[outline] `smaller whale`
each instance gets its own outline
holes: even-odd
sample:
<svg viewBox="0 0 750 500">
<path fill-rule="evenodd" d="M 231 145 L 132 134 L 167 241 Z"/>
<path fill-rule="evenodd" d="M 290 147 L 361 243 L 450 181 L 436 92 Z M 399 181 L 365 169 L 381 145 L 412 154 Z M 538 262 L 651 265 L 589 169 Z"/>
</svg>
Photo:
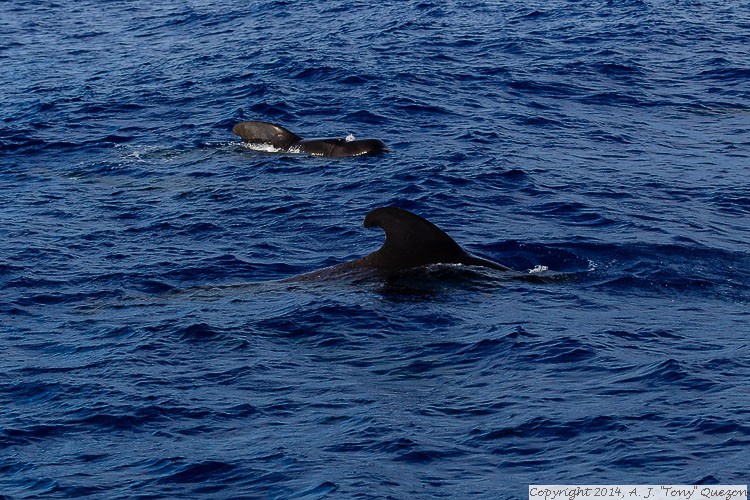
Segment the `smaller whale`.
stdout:
<svg viewBox="0 0 750 500">
<path fill-rule="evenodd" d="M 394 206 L 376 208 L 369 212 L 364 219 L 364 228 L 380 227 L 385 233 L 385 241 L 379 250 L 355 260 L 298 276 L 296 280 L 303 280 L 339 276 L 358 269 L 370 270 L 380 275 L 391 276 L 412 269 L 437 264 L 458 264 L 483 267 L 501 271 L 513 271 L 512 269 L 496 262 L 473 255 L 465 250 L 440 228 L 427 220 L 409 211 Z"/>
<path fill-rule="evenodd" d="M 260 121 L 244 121 L 235 125 L 232 130 L 234 134 L 239 136 L 247 143 L 263 144 L 270 145 L 283 151 L 307 153 L 311 155 L 333 157 L 345 157 L 380 154 L 386 151 L 386 146 L 383 141 L 376 139 L 349 140 L 342 138 L 303 139 L 292 132 L 278 125 Z"/>
</svg>

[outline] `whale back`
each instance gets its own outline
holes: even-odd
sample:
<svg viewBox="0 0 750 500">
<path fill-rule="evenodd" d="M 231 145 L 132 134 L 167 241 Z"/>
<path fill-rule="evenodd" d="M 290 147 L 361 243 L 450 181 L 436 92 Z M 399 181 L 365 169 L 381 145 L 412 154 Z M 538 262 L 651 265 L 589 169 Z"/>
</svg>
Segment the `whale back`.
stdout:
<svg viewBox="0 0 750 500">
<path fill-rule="evenodd" d="M 382 140 L 376 139 L 357 139 L 359 140 L 347 141 L 340 145 L 340 151 L 334 151 L 334 154 L 338 156 L 351 156 L 374 155 L 383 153 L 387 151 L 386 145 Z"/>
<path fill-rule="evenodd" d="M 235 125 L 232 130 L 234 134 L 239 136 L 246 142 L 268 144 L 283 150 L 287 150 L 302 139 L 299 136 L 281 126 L 261 121 L 244 121 Z"/>
<path fill-rule="evenodd" d="M 318 156 L 335 157 L 348 157 L 378 154 L 385 152 L 387 148 L 384 142 L 378 139 L 349 140 L 342 138 L 331 138 L 309 139 L 304 140 L 296 134 L 278 125 L 261 121 L 244 121 L 235 125 L 232 129 L 234 134 L 242 138 L 245 142 L 257 144 L 266 144 L 285 151 L 302 152 Z"/>
<path fill-rule="evenodd" d="M 341 138 L 326 138 L 324 139 L 313 139 L 301 140 L 298 144 L 300 150 L 313 155 L 335 157 L 347 157 L 379 154 L 386 150 L 385 142 L 375 139 L 348 140 Z"/>
</svg>

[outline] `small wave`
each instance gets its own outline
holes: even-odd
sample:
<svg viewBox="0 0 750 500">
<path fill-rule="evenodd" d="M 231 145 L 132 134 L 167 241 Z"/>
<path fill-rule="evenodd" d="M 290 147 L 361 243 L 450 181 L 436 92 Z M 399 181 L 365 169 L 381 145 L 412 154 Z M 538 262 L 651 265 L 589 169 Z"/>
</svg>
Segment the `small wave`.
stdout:
<svg viewBox="0 0 750 500">
<path fill-rule="evenodd" d="M 122 296 L 122 291 L 118 290 L 104 290 L 100 291 L 62 293 L 58 292 L 52 293 L 38 293 L 18 298 L 15 303 L 20 306 L 47 305 L 57 305 L 73 303 L 86 302 L 97 300 L 109 299 Z"/>
<path fill-rule="evenodd" d="M 307 67 L 300 70 L 292 77 L 302 80 L 327 80 L 335 77 L 339 72 L 338 68 L 322 66 L 317 66 L 313 67 Z"/>
<path fill-rule="evenodd" d="M 26 150 L 35 150 L 46 145 L 46 141 L 40 138 L 34 137 L 34 133 L 30 131 L 14 130 L 9 130 L 0 130 L 0 151 L 7 152 L 22 152 Z"/>
<path fill-rule="evenodd" d="M 624 387 L 633 386 L 640 388 L 646 387 L 650 389 L 658 385 L 683 387 L 699 391 L 707 391 L 717 386 L 716 382 L 695 375 L 685 368 L 683 362 L 672 358 L 658 362 L 644 365 L 634 369 L 635 373 L 622 376 L 613 382 L 611 391 L 616 392 Z"/>
<path fill-rule="evenodd" d="M 327 496 L 340 488 L 337 484 L 330 481 L 325 481 L 318 485 L 289 496 L 290 499 L 307 500 L 318 500 Z"/>
<path fill-rule="evenodd" d="M 640 107 L 645 106 L 647 102 L 636 96 L 621 92 L 615 92 L 610 91 L 606 92 L 601 92 L 591 93 L 581 97 L 580 101 L 584 103 L 593 105 L 616 106 Z"/>
<path fill-rule="evenodd" d="M 582 89 L 572 85 L 561 82 L 542 82 L 531 80 L 513 80 L 508 85 L 510 89 L 523 93 L 527 93 L 533 95 L 547 97 L 571 97 L 581 94 Z"/>
<path fill-rule="evenodd" d="M 0 442 L 4 447 L 22 445 L 64 435 L 71 431 L 70 425 L 66 424 L 37 424 L 33 423 L 22 427 L 16 427 L 6 426 L 0 432 Z"/>
<path fill-rule="evenodd" d="M 711 198 L 711 202 L 720 210 L 725 213 L 735 215 L 750 215 L 750 194 L 738 193 L 724 193 L 715 195 Z"/>
<path fill-rule="evenodd" d="M 200 342 L 213 340 L 223 338 L 225 337 L 225 333 L 220 329 L 212 327 L 205 323 L 197 323 L 184 327 L 180 328 L 175 332 L 181 339 L 193 342 Z"/>
<path fill-rule="evenodd" d="M 719 80 L 726 83 L 740 84 L 745 85 L 750 79 L 750 68 L 730 67 L 724 67 L 726 68 L 721 68 L 706 70 L 699 73 L 699 76 L 708 79 L 715 80 Z"/>
<path fill-rule="evenodd" d="M 626 426 L 616 418 L 606 415 L 586 417 L 569 421 L 556 420 L 540 417 L 535 417 L 521 422 L 516 425 L 512 425 L 493 430 L 476 432 L 472 440 L 477 441 L 515 440 L 515 438 L 528 439 L 530 443 L 534 442 L 532 438 L 541 438 L 554 440 L 569 440 L 582 434 L 597 433 L 608 433 L 626 430 Z"/>
<path fill-rule="evenodd" d="M 550 202 L 532 207 L 532 210 L 542 216 L 553 216 L 562 223 L 577 225 L 595 226 L 596 227 L 612 225 L 614 221 L 596 212 L 594 208 L 579 202 Z"/>
<path fill-rule="evenodd" d="M 362 123 L 376 125 L 383 125 L 388 123 L 389 121 L 387 117 L 376 113 L 371 110 L 363 109 L 347 113 L 342 120 L 345 123 Z"/>
<path fill-rule="evenodd" d="M 436 105 L 413 102 L 405 101 L 407 102 L 399 102 L 395 103 L 395 106 L 399 111 L 410 114 L 424 114 L 428 115 L 453 114 L 449 109 Z"/>
<path fill-rule="evenodd" d="M 159 483 L 208 483 L 225 481 L 229 480 L 233 477 L 239 478 L 236 466 L 222 461 L 207 460 L 202 462 L 180 465 L 178 470 L 170 474 L 159 479 Z M 209 489 L 202 489 L 203 492 L 210 493 Z"/>
<path fill-rule="evenodd" d="M 140 281 L 136 280 L 132 280 L 134 283 L 134 288 L 149 294 L 160 294 L 170 292 L 176 288 L 172 285 L 163 281 L 151 279 L 145 279 Z"/>
</svg>

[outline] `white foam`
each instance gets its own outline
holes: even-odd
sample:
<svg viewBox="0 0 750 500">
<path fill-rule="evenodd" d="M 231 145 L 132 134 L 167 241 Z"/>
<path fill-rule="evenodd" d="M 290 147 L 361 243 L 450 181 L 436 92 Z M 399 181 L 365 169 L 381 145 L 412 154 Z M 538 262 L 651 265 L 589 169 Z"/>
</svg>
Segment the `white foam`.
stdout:
<svg viewBox="0 0 750 500">
<path fill-rule="evenodd" d="M 355 140 L 356 140 L 354 135 L 350 133 L 345 137 L 345 141 L 347 142 L 351 142 Z"/>
<path fill-rule="evenodd" d="M 274 146 L 270 144 L 264 143 L 256 143 L 242 142 L 241 145 L 246 148 L 255 151 L 266 152 L 271 153 L 275 153 L 285 151 L 282 149 Z"/>
</svg>

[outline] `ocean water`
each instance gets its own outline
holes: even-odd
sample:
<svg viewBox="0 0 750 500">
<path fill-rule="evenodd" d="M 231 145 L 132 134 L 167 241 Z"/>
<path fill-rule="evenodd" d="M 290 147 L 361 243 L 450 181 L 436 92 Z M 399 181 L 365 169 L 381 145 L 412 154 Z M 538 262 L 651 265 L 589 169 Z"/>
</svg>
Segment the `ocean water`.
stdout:
<svg viewBox="0 0 750 500">
<path fill-rule="evenodd" d="M 526 499 L 528 484 L 748 484 L 750 464 L 750 3 L 668 0 L 510 2 L 352 1 L 10 1 L 0 4 L 0 498 Z M 287 278 L 366 255 L 381 245 L 382 232 L 361 228 L 367 211 L 387 204 L 409 209 L 439 225 L 471 252 L 545 279 L 516 279 L 494 270 L 438 266 L 389 280 L 366 275 L 306 281 Z M 384 156 L 337 159 L 250 150 L 231 133 L 232 125 L 247 118 L 277 122 L 304 137 L 376 137 L 389 144 Z"/>
</svg>

